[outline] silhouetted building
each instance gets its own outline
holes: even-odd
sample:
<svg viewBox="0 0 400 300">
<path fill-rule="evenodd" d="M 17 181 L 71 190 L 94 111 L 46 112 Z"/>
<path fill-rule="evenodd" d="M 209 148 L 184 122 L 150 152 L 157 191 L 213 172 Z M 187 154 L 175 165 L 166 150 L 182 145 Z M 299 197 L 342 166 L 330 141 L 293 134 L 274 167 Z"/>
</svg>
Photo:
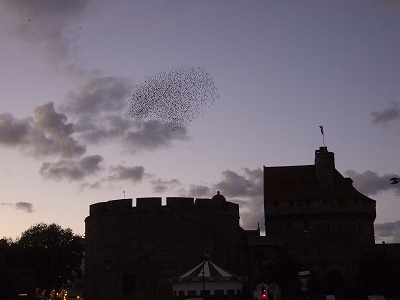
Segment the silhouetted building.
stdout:
<svg viewBox="0 0 400 300">
<path fill-rule="evenodd" d="M 217 264 L 239 275 L 246 271 L 247 262 L 243 250 L 245 246 L 245 232 L 239 225 L 239 205 L 227 201 L 219 193 L 212 199 L 201 199 L 170 197 L 166 197 L 166 205 L 162 205 L 162 198 L 137 198 L 136 207 L 132 207 L 132 199 L 117 200 L 94 204 L 90 206 L 90 216 L 86 217 L 85 247 L 85 285 L 86 299 L 106 300 L 113 299 L 169 299 L 173 297 L 171 284 L 168 279 L 178 276 L 201 261 L 205 253 Z"/>
<path fill-rule="evenodd" d="M 315 151 L 315 165 L 308 165 L 277 167 L 264 167 L 264 200 L 266 235 L 276 237 L 286 245 L 317 245 L 340 244 L 374 244 L 374 228 L 373 223 L 376 216 L 376 201 L 371 199 L 357 191 L 353 186 L 351 178 L 345 178 L 335 169 L 334 154 L 328 151 L 326 147 L 322 147 Z"/>
<path fill-rule="evenodd" d="M 266 237 L 252 240 L 250 259 L 253 270 L 258 270 L 261 278 L 269 275 L 271 263 L 278 262 L 284 265 L 289 259 L 298 271 L 309 270 L 311 278 L 309 290 L 322 293 L 329 291 L 333 294 L 339 291 L 342 295 L 335 299 L 363 299 L 365 290 L 363 283 L 370 274 L 361 274 L 362 268 L 374 255 L 399 258 L 400 244 L 388 246 L 375 244 L 374 233 L 374 221 L 376 217 L 376 201 L 360 193 L 353 187 L 351 179 L 343 177 L 335 168 L 334 153 L 328 151 L 326 147 L 320 147 L 315 153 L 315 165 L 307 165 L 271 167 L 264 167 L 264 209 Z M 301 288 L 298 281 L 298 291 Z"/>
<path fill-rule="evenodd" d="M 282 299 L 298 299 L 304 296 L 297 275 L 298 271 L 310 271 L 311 276 L 308 289 L 310 293 L 338 294 L 336 299 L 366 299 L 367 287 L 371 286 L 370 281 L 381 287 L 370 291 L 384 290 L 393 295 L 400 296 L 400 290 L 396 290 L 397 285 L 382 277 L 400 280 L 400 275 L 390 264 L 393 259 L 399 262 L 400 244 L 375 245 L 373 223 L 376 216 L 376 202 L 357 191 L 352 185 L 352 179 L 343 177 L 335 168 L 334 155 L 325 146 L 315 151 L 315 165 L 264 167 L 264 201 L 266 236 L 260 236 L 260 230 L 244 230 L 239 225 L 239 206 L 226 200 L 219 192 L 211 199 L 200 199 L 176 197 L 167 197 L 165 206 L 160 198 L 136 198 L 136 206 L 132 207 L 132 199 L 114 200 L 90 205 L 90 215 L 86 218 L 85 263 L 85 300 L 129 299 L 141 300 L 162 299 L 184 299 L 198 293 L 186 291 L 182 293 L 175 289 L 175 296 L 171 284 L 171 279 L 178 276 L 202 261 L 205 253 L 218 265 L 240 276 L 243 281 L 242 299 L 249 299 L 258 283 L 277 283 L 282 290 Z M 372 272 L 371 257 L 375 257 L 378 266 L 386 265 L 390 275 L 386 274 L 385 267 L 380 274 Z M 232 299 L 228 293 L 214 299 Z M 234 295 L 235 299 L 240 298 L 236 291 Z M 378 278 L 371 281 L 371 274 Z"/>
</svg>

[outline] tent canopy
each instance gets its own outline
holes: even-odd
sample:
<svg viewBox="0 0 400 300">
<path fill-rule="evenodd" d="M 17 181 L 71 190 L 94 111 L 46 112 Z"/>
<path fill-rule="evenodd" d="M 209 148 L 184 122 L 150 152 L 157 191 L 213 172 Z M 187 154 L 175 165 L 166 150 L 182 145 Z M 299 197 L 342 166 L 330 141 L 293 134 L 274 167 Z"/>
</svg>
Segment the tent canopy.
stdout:
<svg viewBox="0 0 400 300">
<path fill-rule="evenodd" d="M 180 279 L 199 278 L 229 279 L 237 278 L 240 277 L 231 272 L 225 270 L 208 260 L 206 260 L 179 277 Z"/>
</svg>

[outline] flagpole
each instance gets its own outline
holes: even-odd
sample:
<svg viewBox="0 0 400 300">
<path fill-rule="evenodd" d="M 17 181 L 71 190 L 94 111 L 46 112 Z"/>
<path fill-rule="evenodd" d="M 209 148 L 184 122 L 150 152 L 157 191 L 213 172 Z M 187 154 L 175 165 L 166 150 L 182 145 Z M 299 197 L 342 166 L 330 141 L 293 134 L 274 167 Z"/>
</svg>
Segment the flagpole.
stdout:
<svg viewBox="0 0 400 300">
<path fill-rule="evenodd" d="M 323 144 L 325 149 L 325 143 L 324 134 L 324 130 L 322 125 L 319 126 L 323 139 Z"/>
</svg>

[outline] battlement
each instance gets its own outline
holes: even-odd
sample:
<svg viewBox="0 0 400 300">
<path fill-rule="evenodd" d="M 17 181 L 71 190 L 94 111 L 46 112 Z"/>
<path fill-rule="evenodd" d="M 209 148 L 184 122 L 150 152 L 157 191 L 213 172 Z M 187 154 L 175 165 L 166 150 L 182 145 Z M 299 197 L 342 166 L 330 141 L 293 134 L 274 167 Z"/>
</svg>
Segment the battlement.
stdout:
<svg viewBox="0 0 400 300">
<path fill-rule="evenodd" d="M 136 199 L 136 206 L 132 206 L 132 199 L 118 199 L 105 202 L 101 202 L 90 205 L 90 217 L 116 213 L 145 211 L 148 212 L 154 211 L 154 212 L 166 210 L 171 211 L 171 210 L 178 211 L 190 211 L 197 210 L 224 213 L 231 215 L 238 216 L 239 218 L 239 205 L 220 198 L 215 198 L 211 199 L 207 198 L 176 197 L 166 197 L 166 205 L 162 205 L 162 197 L 141 197 Z"/>
</svg>

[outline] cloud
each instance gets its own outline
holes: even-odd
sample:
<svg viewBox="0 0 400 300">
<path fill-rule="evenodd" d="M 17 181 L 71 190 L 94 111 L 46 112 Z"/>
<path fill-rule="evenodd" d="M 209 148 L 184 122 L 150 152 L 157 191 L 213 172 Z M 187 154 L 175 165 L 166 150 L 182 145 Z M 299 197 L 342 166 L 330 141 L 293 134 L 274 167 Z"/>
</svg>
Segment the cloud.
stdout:
<svg viewBox="0 0 400 300">
<path fill-rule="evenodd" d="M 247 202 L 246 206 L 248 206 L 246 210 L 241 212 L 241 225 L 246 229 L 254 229 L 259 228 L 257 227 L 263 228 L 265 224 L 264 213 L 263 197 L 255 197 L 248 201 Z"/>
<path fill-rule="evenodd" d="M 21 145 L 27 143 L 27 137 L 32 126 L 32 119 L 28 118 L 21 120 L 16 119 L 12 115 L 7 113 L 2 113 L 4 114 L 0 114 L 0 145 L 11 146 Z"/>
<path fill-rule="evenodd" d="M 352 178 L 354 186 L 357 190 L 364 194 L 369 195 L 375 195 L 382 191 L 394 190 L 398 194 L 400 194 L 400 185 L 391 185 L 389 179 L 393 177 L 398 177 L 394 174 L 388 174 L 380 176 L 375 172 L 368 170 L 363 173 L 358 173 L 352 169 L 345 171 L 346 175 Z"/>
<path fill-rule="evenodd" d="M 243 168 L 244 174 L 240 175 L 237 173 L 230 170 L 227 170 L 222 173 L 223 180 L 213 186 L 222 192 L 227 196 L 232 197 L 247 197 L 262 196 L 263 192 L 263 173 L 260 168 L 253 170 L 247 168 Z"/>
<path fill-rule="evenodd" d="M 23 210 L 29 213 L 31 213 L 33 210 L 33 205 L 32 203 L 24 202 L 17 202 L 15 205 L 17 210 Z"/>
<path fill-rule="evenodd" d="M 123 139 L 123 142 L 130 153 L 135 154 L 140 151 L 157 150 L 161 148 L 165 148 L 170 146 L 173 140 L 188 140 L 187 132 L 185 128 L 178 130 L 174 130 L 166 126 L 157 124 L 151 121 L 145 121 L 143 122 L 136 122 L 136 130 L 131 130 L 127 132 Z"/>
<path fill-rule="evenodd" d="M 127 100 L 131 90 L 131 82 L 127 79 L 109 76 L 87 80 L 77 91 L 69 93 L 67 97 L 67 104 L 60 107 L 62 112 L 56 111 L 53 101 L 34 108 L 33 117 L 18 120 L 10 114 L 0 114 L 0 146 L 13 147 L 32 157 L 39 158 L 54 156 L 59 158 L 59 162 L 44 162 L 41 167 L 40 174 L 47 179 L 77 181 L 95 173 L 101 169 L 99 163 L 104 160 L 99 154 L 81 158 L 86 152 L 86 145 L 105 143 L 112 143 L 121 147 L 121 152 L 132 154 L 144 151 L 154 151 L 163 148 L 170 147 L 174 140 L 188 140 L 186 129 L 174 130 L 166 126 L 149 121 L 135 121 L 127 112 L 128 108 Z M 138 174 L 139 169 L 130 170 L 117 167 L 109 169 L 113 172 L 108 178 L 112 180 L 121 180 L 126 176 Z M 176 182 L 152 179 L 155 191 L 165 190 Z M 138 177 L 133 176 L 134 183 L 138 181 Z M 92 185 L 97 189 L 100 184 Z"/>
<path fill-rule="evenodd" d="M 151 121 L 138 121 L 128 115 L 128 101 L 132 93 L 133 85 L 131 81 L 125 78 L 109 76 L 105 77 L 93 78 L 84 83 L 76 92 L 72 92 L 67 95 L 67 104 L 61 107 L 62 111 L 71 116 L 74 121 L 74 129 L 79 138 L 89 144 L 97 144 L 117 141 L 128 153 L 135 154 L 142 151 L 156 150 L 170 146 L 173 140 L 189 140 L 186 129 L 176 130 L 175 131 L 168 127 Z"/>
<path fill-rule="evenodd" d="M 56 0 L 26 1 L 22 0 L 4 0 L 0 2 L 2 11 L 6 13 L 8 17 L 12 17 L 15 23 L 13 35 L 19 39 L 25 42 L 39 52 L 43 53 L 45 61 L 56 67 L 75 74 L 83 72 L 78 65 L 77 59 L 73 52 L 75 46 L 78 33 L 80 29 L 79 23 L 85 15 L 89 1 L 85 0 L 74 1 Z"/>
<path fill-rule="evenodd" d="M 132 92 L 132 82 L 128 79 L 119 77 L 109 76 L 107 77 L 102 77 L 92 78 L 86 81 L 78 90 L 78 92 L 70 92 L 67 97 L 69 104 L 66 108 L 71 113 L 81 116 L 93 117 L 108 112 L 120 112 L 127 108 L 127 102 Z"/>
<path fill-rule="evenodd" d="M 183 190 L 180 192 L 182 195 L 183 196 L 190 195 L 188 196 L 196 198 L 207 197 L 211 197 L 216 193 L 212 194 L 211 188 L 204 185 L 199 185 L 191 184 L 189 187 L 188 191 Z"/>
<path fill-rule="evenodd" d="M 153 191 L 157 193 L 163 193 L 168 190 L 180 184 L 179 180 L 175 179 L 169 180 L 167 181 L 159 179 L 154 179 L 156 180 L 151 180 L 151 183 L 153 187 Z"/>
<path fill-rule="evenodd" d="M 391 222 L 381 223 L 375 224 L 374 229 L 375 227 L 375 233 L 376 239 L 390 243 L 400 243 L 400 222 L 398 219 L 397 221 Z"/>
<path fill-rule="evenodd" d="M 222 171 L 222 180 L 209 186 L 203 185 L 190 185 L 188 190 L 184 189 L 180 190 L 180 195 L 193 197 L 197 198 L 206 197 L 210 198 L 215 195 L 218 190 L 226 197 L 227 201 L 233 202 L 239 204 L 241 209 L 241 219 L 240 217 L 241 226 L 246 229 L 256 229 L 259 224 L 264 224 L 263 191 L 263 171 L 259 168 L 252 170 L 248 168 L 243 168 L 241 174 L 238 173 L 231 170 Z"/>
<path fill-rule="evenodd" d="M 394 101 L 390 103 L 390 107 L 387 108 L 380 112 L 376 111 L 371 113 L 371 114 L 373 118 L 373 123 L 376 124 L 386 124 L 387 122 L 395 120 L 400 118 L 400 105 L 398 101 Z"/>
<path fill-rule="evenodd" d="M 109 177 L 110 180 L 128 180 L 132 182 L 132 183 L 136 183 L 142 181 L 142 180 L 145 175 L 144 168 L 143 166 L 127 167 L 126 167 L 119 165 L 118 166 L 110 168 L 112 173 Z"/>
<path fill-rule="evenodd" d="M 74 127 L 80 139 L 90 144 L 97 144 L 109 142 L 122 137 L 134 124 L 133 120 L 127 115 L 127 100 L 131 96 L 132 84 L 128 79 L 117 77 L 109 76 L 88 79 L 76 92 L 67 93 L 67 105 L 61 106 L 61 110 L 70 115 L 74 121 Z"/>
<path fill-rule="evenodd" d="M 25 211 L 29 213 L 31 213 L 35 210 L 33 210 L 33 205 L 32 203 L 24 202 L 18 202 L 14 204 L 15 203 L 6 203 L 2 202 L 0 205 L 5 206 L 9 206 L 13 207 L 17 210 L 21 210 Z"/>
<path fill-rule="evenodd" d="M 180 184 L 179 180 L 175 179 L 169 180 L 164 180 L 157 178 L 155 174 L 150 174 L 145 172 L 144 166 L 139 166 L 127 167 L 119 165 L 115 167 L 110 167 L 110 174 L 106 181 L 129 181 L 133 184 L 137 184 L 145 179 L 147 179 L 151 186 L 154 192 L 159 193 L 163 193 L 168 190 Z"/>
<path fill-rule="evenodd" d="M 43 163 L 40 169 L 40 173 L 44 178 L 48 179 L 59 180 L 66 179 L 70 181 L 77 181 L 82 179 L 86 177 L 95 174 L 103 169 L 100 164 L 103 160 L 103 157 L 99 155 L 93 155 L 84 157 L 78 160 L 61 160 L 55 163 L 47 162 Z"/>
<path fill-rule="evenodd" d="M 34 118 L 26 118 L 22 120 L 18 120 L 9 114 L 0 114 L 0 145 L 5 146 L 13 146 L 33 157 L 41 157 L 45 156 L 58 155 L 64 158 L 69 158 L 82 155 L 86 152 L 86 147 L 72 137 L 73 131 L 73 123 L 67 123 L 67 119 L 66 115 L 58 113 L 55 111 L 53 102 L 36 107 L 34 111 Z"/>
<path fill-rule="evenodd" d="M 34 145 L 34 155 L 38 156 L 55 154 L 59 154 L 63 157 L 68 158 L 83 155 L 86 151 L 86 147 L 80 144 L 74 139 L 71 136 L 74 131 L 72 123 L 66 123 L 67 119 L 67 115 L 55 112 L 54 103 L 50 102 L 44 105 L 39 106 L 34 110 L 34 114 L 36 123 L 31 135 L 31 145 Z"/>
</svg>

